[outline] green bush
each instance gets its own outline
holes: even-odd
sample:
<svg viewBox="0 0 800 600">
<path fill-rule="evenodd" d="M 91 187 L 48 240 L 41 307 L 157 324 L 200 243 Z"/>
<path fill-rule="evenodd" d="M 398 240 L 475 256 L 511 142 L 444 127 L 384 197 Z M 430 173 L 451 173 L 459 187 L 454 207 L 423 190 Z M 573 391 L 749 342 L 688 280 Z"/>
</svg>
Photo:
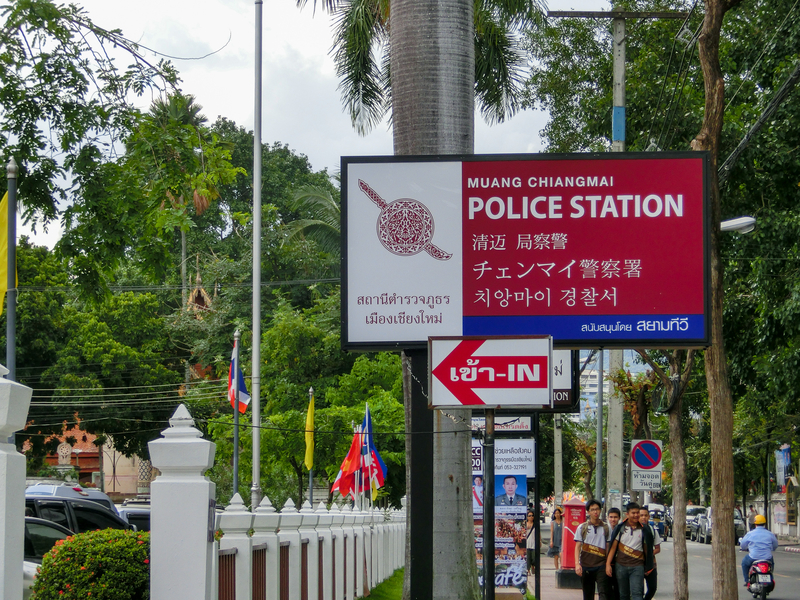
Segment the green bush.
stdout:
<svg viewBox="0 0 800 600">
<path fill-rule="evenodd" d="M 149 533 L 109 529 L 75 535 L 57 543 L 44 558 L 33 586 L 36 600 L 145 600 L 149 598 Z"/>
</svg>

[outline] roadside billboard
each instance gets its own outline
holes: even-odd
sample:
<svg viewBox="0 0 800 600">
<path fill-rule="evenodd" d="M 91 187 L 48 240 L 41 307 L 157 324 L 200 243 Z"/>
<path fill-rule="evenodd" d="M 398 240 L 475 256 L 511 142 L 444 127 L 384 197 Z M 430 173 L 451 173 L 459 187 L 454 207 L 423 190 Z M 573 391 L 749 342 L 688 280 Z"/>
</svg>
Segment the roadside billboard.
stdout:
<svg viewBox="0 0 800 600">
<path fill-rule="evenodd" d="M 343 157 L 342 164 L 343 346 L 353 350 L 423 347 L 430 336 L 511 336 L 551 334 L 557 347 L 706 346 L 709 340 L 708 295 L 707 152 L 435 157 Z"/>
</svg>

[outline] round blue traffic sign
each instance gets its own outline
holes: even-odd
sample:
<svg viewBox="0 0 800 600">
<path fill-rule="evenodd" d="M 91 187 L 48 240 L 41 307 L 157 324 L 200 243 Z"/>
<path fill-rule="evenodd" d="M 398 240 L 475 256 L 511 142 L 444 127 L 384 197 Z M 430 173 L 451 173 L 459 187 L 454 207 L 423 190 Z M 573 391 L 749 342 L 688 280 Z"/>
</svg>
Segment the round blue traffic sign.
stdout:
<svg viewBox="0 0 800 600">
<path fill-rule="evenodd" d="M 632 453 L 631 458 L 635 465 L 640 469 L 650 470 L 658 467 L 661 461 L 662 453 L 660 446 L 655 442 L 651 440 L 641 440 L 632 449 Z"/>
</svg>

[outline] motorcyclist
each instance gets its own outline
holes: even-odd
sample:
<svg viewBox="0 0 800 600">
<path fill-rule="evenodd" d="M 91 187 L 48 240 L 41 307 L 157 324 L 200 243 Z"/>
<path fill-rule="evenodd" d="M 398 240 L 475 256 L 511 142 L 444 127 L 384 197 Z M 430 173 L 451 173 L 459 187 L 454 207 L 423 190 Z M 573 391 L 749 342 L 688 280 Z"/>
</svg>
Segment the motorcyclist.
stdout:
<svg viewBox="0 0 800 600">
<path fill-rule="evenodd" d="M 743 558 L 741 563 L 745 587 L 749 586 L 749 569 L 754 562 L 761 560 L 765 560 L 774 565 L 772 552 L 778 548 L 778 541 L 775 535 L 766 528 L 766 518 L 762 515 L 756 515 L 754 522 L 756 527 L 747 533 L 740 541 L 740 549 L 749 551 L 748 555 Z"/>
</svg>

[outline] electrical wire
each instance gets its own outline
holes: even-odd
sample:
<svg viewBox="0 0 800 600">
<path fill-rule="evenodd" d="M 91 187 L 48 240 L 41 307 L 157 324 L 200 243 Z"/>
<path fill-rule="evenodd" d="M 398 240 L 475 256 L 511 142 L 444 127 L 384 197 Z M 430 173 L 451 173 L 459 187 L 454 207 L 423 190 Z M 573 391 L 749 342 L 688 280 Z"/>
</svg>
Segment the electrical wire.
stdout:
<svg viewBox="0 0 800 600">
<path fill-rule="evenodd" d="M 781 30 L 791 14 L 797 6 L 800 0 L 796 0 L 795 3 L 787 13 L 784 19 L 775 31 L 770 41 L 762 46 L 762 51 L 755 63 L 749 68 L 747 76 L 742 79 L 739 86 L 729 100 L 725 108 L 726 112 L 744 84 L 751 75 L 765 54 L 768 48 L 774 41 L 780 30 Z M 749 54 L 747 60 L 752 56 L 753 49 Z M 762 38 L 766 30 L 766 29 L 762 33 Z M 738 77 L 742 70 L 736 76 Z M 758 48 L 757 44 L 754 48 Z M 746 60 L 743 65 L 747 62 Z"/>
<path fill-rule="evenodd" d="M 664 79 L 655 110 L 652 116 L 650 127 L 648 131 L 647 141 L 649 142 L 651 138 L 653 128 L 657 115 L 661 114 L 659 111 L 663 94 L 666 87 L 670 67 L 674 54 L 676 43 L 681 32 L 688 23 L 697 5 L 699 0 L 695 0 L 695 1 L 686 18 L 675 36 L 674 35 L 672 46 L 665 73 Z"/>
</svg>

